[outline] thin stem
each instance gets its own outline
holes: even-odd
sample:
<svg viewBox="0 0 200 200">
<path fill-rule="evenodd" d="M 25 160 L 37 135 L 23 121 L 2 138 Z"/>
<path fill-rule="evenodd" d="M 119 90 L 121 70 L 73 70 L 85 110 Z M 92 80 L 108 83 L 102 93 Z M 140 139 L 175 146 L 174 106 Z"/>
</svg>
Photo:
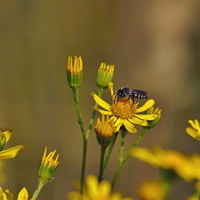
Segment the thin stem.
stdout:
<svg viewBox="0 0 200 200">
<path fill-rule="evenodd" d="M 103 166 L 104 161 L 105 153 L 107 146 L 101 146 L 101 151 L 100 160 L 100 164 L 99 173 L 98 180 L 100 183 L 103 179 L 103 175 L 104 171 Z"/>
<path fill-rule="evenodd" d="M 80 192 L 82 195 L 83 191 L 85 176 L 86 159 L 87 157 L 87 139 L 85 135 L 85 131 L 82 119 L 82 116 L 79 102 L 78 89 L 79 88 L 75 87 L 73 89 L 72 87 L 74 101 L 75 105 L 76 112 L 77 114 L 77 118 L 78 118 L 77 120 L 79 124 L 82 134 L 83 139 L 83 143 L 82 160 L 81 170 L 80 181 Z"/>
<path fill-rule="evenodd" d="M 116 133 L 115 134 L 115 135 L 110 145 L 109 144 L 109 148 L 103 165 L 103 169 L 104 171 L 107 165 L 110 160 L 112 151 L 117 137 L 119 132 L 118 132 Z"/>
<path fill-rule="evenodd" d="M 125 141 L 125 137 L 127 133 L 127 131 L 122 129 L 121 132 L 121 141 L 119 153 L 119 160 L 123 160 L 124 146 Z"/>
<path fill-rule="evenodd" d="M 116 171 L 115 172 L 112 182 L 111 187 L 112 185 L 112 191 L 114 187 L 120 172 L 121 172 L 122 167 L 125 162 L 131 155 L 132 151 L 141 141 L 146 133 L 149 129 L 148 127 L 143 127 L 143 129 L 139 136 L 132 146 L 131 147 L 126 156 L 124 157 L 122 157 L 123 149 L 122 150 L 124 143 L 124 142 L 122 139 L 121 142 L 120 152 L 121 151 L 119 154 L 119 163 Z M 123 136 L 122 137 L 123 139 Z"/>
<path fill-rule="evenodd" d="M 118 177 L 123 165 L 124 161 L 122 160 L 121 162 L 120 160 L 117 168 L 115 172 L 115 174 L 112 181 L 111 186 L 111 191 L 112 191 L 114 187 Z"/>
<path fill-rule="evenodd" d="M 80 88 L 74 87 L 72 88 L 73 94 L 73 95 L 75 106 L 76 111 L 77 115 L 78 120 L 77 118 L 77 120 L 81 129 L 81 131 L 84 138 L 85 136 L 85 131 L 82 119 L 82 116 L 79 102 L 78 89 Z"/>
<path fill-rule="evenodd" d="M 112 191 L 118 178 L 120 172 L 122 168 L 123 164 L 125 161 L 123 157 L 124 151 L 125 135 L 126 137 L 127 131 L 122 129 L 121 132 L 121 143 L 118 158 L 119 156 L 119 163 L 114 175 L 111 185 L 111 189 Z"/>
<path fill-rule="evenodd" d="M 141 141 L 146 133 L 149 129 L 148 127 L 143 127 L 143 129 L 139 136 L 132 146 L 131 147 L 126 156 L 124 159 L 125 159 L 125 161 L 131 156 L 132 152 L 132 151 Z"/>
<path fill-rule="evenodd" d="M 86 138 L 87 137 L 83 137 L 83 144 L 82 159 L 81 171 L 80 186 L 80 193 L 82 194 L 83 192 L 85 177 L 86 159 L 87 159 L 87 142 L 88 142 Z"/>
<path fill-rule="evenodd" d="M 81 195 L 83 192 L 85 177 L 86 160 L 87 158 L 87 146 L 89 134 L 91 130 L 94 119 L 96 112 L 97 111 L 93 110 L 90 121 L 89 123 L 87 132 L 85 132 L 84 126 L 83 124 L 81 111 L 78 96 L 78 88 L 76 87 L 74 88 L 72 88 L 74 101 L 75 103 L 75 107 L 78 119 L 79 120 L 77 120 L 81 129 L 83 140 L 83 144 L 82 161 L 81 169 L 80 186 L 80 191 Z M 98 88 L 98 96 L 101 96 L 104 90 L 102 89 L 104 88 Z M 99 106 L 96 103 L 95 102 L 95 107 Z"/>
<path fill-rule="evenodd" d="M 35 194 L 33 194 L 31 199 L 36 200 L 40 192 L 44 185 L 45 184 L 41 182 L 43 181 L 39 181 L 39 183 L 34 193 Z"/>
</svg>

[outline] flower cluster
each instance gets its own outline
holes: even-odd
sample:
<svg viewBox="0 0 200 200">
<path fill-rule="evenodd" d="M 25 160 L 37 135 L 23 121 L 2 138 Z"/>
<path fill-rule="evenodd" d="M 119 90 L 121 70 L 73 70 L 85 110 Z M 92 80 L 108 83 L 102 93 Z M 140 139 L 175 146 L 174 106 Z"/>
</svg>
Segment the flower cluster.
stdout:
<svg viewBox="0 0 200 200">
<path fill-rule="evenodd" d="M 159 180 L 148 179 L 141 183 L 137 191 L 137 198 L 140 200 L 166 200 L 175 179 L 180 177 L 185 181 L 195 183 L 195 192 L 185 200 L 196 200 L 200 199 L 200 154 L 195 153 L 191 154 L 184 154 L 172 149 L 163 150 L 159 145 L 154 145 L 151 149 L 138 146 L 147 133 L 157 126 L 161 119 L 162 108 L 154 107 L 156 102 L 154 99 L 147 99 L 147 92 L 142 90 L 135 90 L 130 87 L 121 87 L 120 89 L 114 90 L 113 80 L 115 67 L 102 62 L 97 72 L 96 81 L 97 91 L 90 93 L 94 101 L 94 105 L 89 108 L 91 115 L 87 128 L 85 127 L 79 100 L 79 93 L 80 87 L 83 81 L 83 61 L 81 57 L 75 56 L 74 58 L 70 56 L 67 61 L 66 72 L 68 84 L 72 91 L 77 117 L 77 121 L 80 128 L 83 142 L 82 161 L 80 177 L 80 181 L 75 186 L 77 191 L 69 191 L 67 198 L 70 200 L 133 200 L 133 198 L 123 196 L 121 192 L 115 192 L 114 188 L 125 162 L 130 158 L 136 158 L 153 166 L 159 169 L 160 173 Z M 54 179 L 53 175 L 59 163 L 59 155 L 56 150 L 47 153 L 47 147 L 45 147 L 38 171 L 38 185 L 31 198 L 26 188 L 22 188 L 18 195 L 17 200 L 36 200 L 43 187 Z M 14 158 L 24 146 L 20 145 L 4 150 L 5 146 L 9 140 L 12 134 L 11 129 L 1 128 L 0 131 L 0 184 L 2 184 L 5 176 L 2 172 L 3 160 Z M 97 175 L 86 175 L 88 141 L 92 127 L 96 135 L 97 143 L 95 153 L 99 153 L 99 165 Z M 186 128 L 186 132 L 196 140 L 200 141 L 200 122 L 196 119 L 188 121 L 191 126 Z M 108 165 L 111 161 L 111 154 L 113 159 L 117 159 L 118 163 L 114 171 L 112 165 L 113 176 L 110 182 L 105 176 Z M 4 190 L 0 186 L 0 200 L 14 200 L 14 195 L 8 190 Z M 111 100 L 107 103 L 102 97 L 103 93 L 108 87 L 110 92 L 109 98 Z M 131 139 L 127 144 L 127 137 L 133 138 L 133 134 L 127 133 L 135 133 L 135 139 Z M 114 154 L 114 147 L 118 148 L 117 155 Z M 101 115 L 97 117 L 96 123 L 94 125 L 96 114 Z"/>
<path fill-rule="evenodd" d="M 161 147 L 155 146 L 151 149 L 143 148 L 136 147 L 132 152 L 132 156 L 150 164 L 153 166 L 158 167 L 165 169 L 172 170 L 178 174 L 181 177 L 187 181 L 192 181 L 190 180 L 196 179 L 200 180 L 200 155 L 196 154 L 186 155 L 174 150 L 169 149 L 164 151 Z"/>
</svg>

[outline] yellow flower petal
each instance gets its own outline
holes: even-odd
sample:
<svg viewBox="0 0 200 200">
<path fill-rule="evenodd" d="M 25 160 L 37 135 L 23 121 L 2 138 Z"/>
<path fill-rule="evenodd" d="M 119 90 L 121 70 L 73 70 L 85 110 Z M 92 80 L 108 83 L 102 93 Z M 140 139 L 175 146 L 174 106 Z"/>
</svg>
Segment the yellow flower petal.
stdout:
<svg viewBox="0 0 200 200">
<path fill-rule="evenodd" d="M 113 83 L 114 82 L 111 82 L 107 85 L 109 85 L 109 89 L 112 97 L 113 93 L 114 95 Z"/>
<path fill-rule="evenodd" d="M 88 198 L 83 195 L 82 195 L 80 199 L 80 193 L 75 191 L 70 191 L 72 192 L 69 192 L 67 196 L 69 200 L 81 200 L 79 199 L 84 200 L 88 200 Z"/>
<path fill-rule="evenodd" d="M 3 151 L 0 151 L 0 159 L 8 159 L 13 158 L 18 154 L 19 150 L 24 149 L 24 146 L 22 145 L 17 145 L 17 146 L 7 149 Z"/>
<path fill-rule="evenodd" d="M 71 192 L 68 194 L 68 198 L 71 200 L 81 200 L 79 199 L 86 200 L 133 200 L 130 198 L 122 198 L 122 197 L 121 193 L 117 192 L 111 194 L 111 185 L 108 181 L 104 180 L 99 183 L 97 178 L 95 176 L 91 175 L 88 175 L 86 179 L 86 186 L 84 189 L 83 194 L 80 199 L 80 193 L 78 192 Z"/>
<path fill-rule="evenodd" d="M 17 200 L 28 200 L 28 192 L 26 188 L 25 187 L 19 192 Z"/>
<path fill-rule="evenodd" d="M 0 200 L 7 200 L 6 194 L 4 193 L 1 187 L 0 188 Z"/>
<path fill-rule="evenodd" d="M 14 199 L 13 195 L 9 190 L 5 190 L 5 193 L 7 197 L 7 200 L 13 200 Z"/>
<path fill-rule="evenodd" d="M 140 107 L 136 109 L 136 113 L 139 113 L 145 111 L 150 108 L 155 104 L 155 101 L 153 99 L 149 99 L 151 100 L 148 100 L 145 104 Z"/>
<path fill-rule="evenodd" d="M 192 137 L 200 141 L 200 128 L 199 121 L 195 119 L 196 120 L 189 120 L 187 121 L 191 124 L 192 128 L 191 127 L 187 127 L 186 130 L 187 133 Z"/>
<path fill-rule="evenodd" d="M 109 196 L 110 195 L 111 187 L 110 183 L 108 181 L 104 180 L 103 180 L 99 186 L 98 190 L 99 196 L 106 197 L 104 196 Z"/>
<path fill-rule="evenodd" d="M 196 129 L 199 133 L 200 131 L 200 126 L 198 120 L 195 119 L 194 121 L 190 120 L 188 120 L 188 121 L 194 129 Z"/>
<path fill-rule="evenodd" d="M 137 130 L 131 122 L 130 122 L 126 119 L 121 119 L 127 131 L 131 133 L 136 133 L 137 131 Z"/>
<path fill-rule="evenodd" d="M 148 124 L 148 122 L 144 120 L 142 120 L 136 117 L 138 116 L 134 115 L 137 116 L 129 119 L 128 120 L 133 124 L 138 124 L 143 126 L 147 126 Z"/>
<path fill-rule="evenodd" d="M 100 98 L 100 97 L 95 94 L 96 93 L 91 92 L 91 94 L 93 97 L 96 103 L 103 108 L 109 111 L 111 110 L 111 105 L 106 102 Z"/>
<path fill-rule="evenodd" d="M 93 109 L 99 112 L 103 115 L 112 115 L 112 112 L 111 111 L 107 111 L 94 107 L 93 108 Z"/>
<path fill-rule="evenodd" d="M 156 167 L 160 166 L 160 161 L 156 155 L 152 150 L 145 148 L 141 148 L 135 147 L 137 148 L 134 148 L 132 152 L 132 156 L 137 158 L 154 166 L 158 166 Z"/>
<path fill-rule="evenodd" d="M 194 129 L 190 127 L 187 127 L 186 130 L 187 133 L 192 137 L 200 141 L 200 134 Z"/>
<path fill-rule="evenodd" d="M 135 114 L 135 117 L 139 117 L 137 118 L 148 121 L 149 120 L 153 120 L 159 115 L 153 114 Z"/>
</svg>

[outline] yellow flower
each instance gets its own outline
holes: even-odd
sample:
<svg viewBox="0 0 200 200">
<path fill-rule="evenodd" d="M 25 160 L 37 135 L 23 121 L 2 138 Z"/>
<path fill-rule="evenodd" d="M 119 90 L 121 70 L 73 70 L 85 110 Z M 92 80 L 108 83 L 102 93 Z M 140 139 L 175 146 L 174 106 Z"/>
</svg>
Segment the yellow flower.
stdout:
<svg viewBox="0 0 200 200">
<path fill-rule="evenodd" d="M 38 174 L 40 178 L 40 181 L 44 184 L 45 184 L 50 181 L 56 168 L 59 163 L 58 159 L 59 157 L 59 153 L 54 160 L 54 158 L 53 158 L 56 152 L 56 151 L 55 149 L 52 153 L 51 151 L 47 156 L 47 147 L 45 147 L 45 149 L 40 166 Z"/>
<path fill-rule="evenodd" d="M 200 141 L 200 128 L 199 121 L 195 119 L 194 121 L 190 120 L 187 121 L 191 124 L 192 128 L 191 127 L 187 127 L 186 130 L 187 133 L 192 137 Z"/>
<path fill-rule="evenodd" d="M 3 131 L 5 132 L 0 132 L 0 150 L 1 148 L 0 153 L 0 160 L 9 159 L 13 158 L 18 154 L 19 150 L 24 149 L 24 146 L 22 145 L 18 145 L 8 149 L 4 150 L 2 150 L 4 147 L 6 143 L 7 143 L 11 136 L 11 132 L 9 131 Z"/>
<path fill-rule="evenodd" d="M 104 180 L 103 181 L 99 183 L 97 178 L 96 177 L 92 175 L 88 175 L 86 179 L 86 187 L 83 194 L 81 199 L 84 200 L 132 200 L 132 198 L 122 198 L 122 197 L 121 193 L 117 192 L 111 194 L 111 185 L 108 181 Z M 76 191 L 73 191 L 68 194 L 68 199 L 71 200 L 80 200 L 80 193 Z"/>
<path fill-rule="evenodd" d="M 5 190 L 5 191 L 4 193 L 1 187 L 0 188 L 0 200 L 13 200 L 13 195 L 9 190 Z M 28 192 L 26 188 L 24 188 L 19 192 L 17 200 L 28 200 Z"/>
<path fill-rule="evenodd" d="M 156 167 L 159 167 L 165 169 L 170 169 L 172 170 L 186 181 L 190 181 L 194 179 L 196 179 L 200 180 L 200 155 L 196 154 L 190 155 L 185 155 L 181 153 L 174 150 L 170 150 L 170 149 L 164 151 L 164 150 L 159 147 L 155 146 L 152 150 L 145 148 L 137 148 L 133 149 L 132 154 L 132 156 L 152 165 Z"/>
<path fill-rule="evenodd" d="M 134 126 L 134 124 L 138 124 L 142 126 L 148 126 L 148 121 L 154 120 L 158 115 L 156 114 L 137 114 L 147 110 L 153 106 L 155 102 L 153 99 L 148 100 L 144 105 L 138 108 L 139 102 L 134 103 L 132 99 L 124 98 L 119 101 L 113 101 L 112 105 L 109 104 L 103 100 L 94 93 L 92 92 L 91 94 L 98 105 L 105 109 L 105 110 L 94 108 L 96 110 L 102 114 L 105 115 L 112 115 L 112 119 L 114 120 L 115 124 L 118 128 L 118 129 L 122 126 L 124 126 L 128 132 L 132 133 L 136 133 L 138 131 L 137 130 Z M 112 97 L 114 93 L 112 84 L 110 84 L 109 86 L 111 93 Z"/>
<path fill-rule="evenodd" d="M 103 146 L 108 146 L 112 140 L 114 133 L 118 132 L 120 130 L 116 129 L 119 128 L 114 126 L 114 121 L 113 119 L 109 119 L 109 116 L 107 115 L 105 120 L 105 116 L 103 115 L 102 114 L 102 119 L 101 121 L 99 117 L 97 120 L 97 122 L 95 127 L 94 128 L 94 129 L 96 133 L 97 139 L 99 144 Z"/>
<path fill-rule="evenodd" d="M 162 187 L 161 183 L 160 183 L 157 181 L 151 180 L 147 180 L 143 182 L 140 186 L 138 190 L 138 196 L 140 200 L 163 200 L 165 195 L 164 196 L 164 191 Z"/>
</svg>

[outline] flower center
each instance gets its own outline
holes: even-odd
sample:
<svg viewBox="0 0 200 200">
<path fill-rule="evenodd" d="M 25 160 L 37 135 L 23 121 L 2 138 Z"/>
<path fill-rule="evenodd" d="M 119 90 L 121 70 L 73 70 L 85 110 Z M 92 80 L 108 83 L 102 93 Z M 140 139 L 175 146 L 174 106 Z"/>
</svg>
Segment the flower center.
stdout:
<svg viewBox="0 0 200 200">
<path fill-rule="evenodd" d="M 133 117 L 136 112 L 136 108 L 138 107 L 139 102 L 134 104 L 132 99 L 122 98 L 121 97 L 120 101 L 118 101 L 114 103 L 113 104 L 111 108 L 111 110 L 113 114 L 114 115 L 124 119 L 131 118 Z"/>
</svg>

